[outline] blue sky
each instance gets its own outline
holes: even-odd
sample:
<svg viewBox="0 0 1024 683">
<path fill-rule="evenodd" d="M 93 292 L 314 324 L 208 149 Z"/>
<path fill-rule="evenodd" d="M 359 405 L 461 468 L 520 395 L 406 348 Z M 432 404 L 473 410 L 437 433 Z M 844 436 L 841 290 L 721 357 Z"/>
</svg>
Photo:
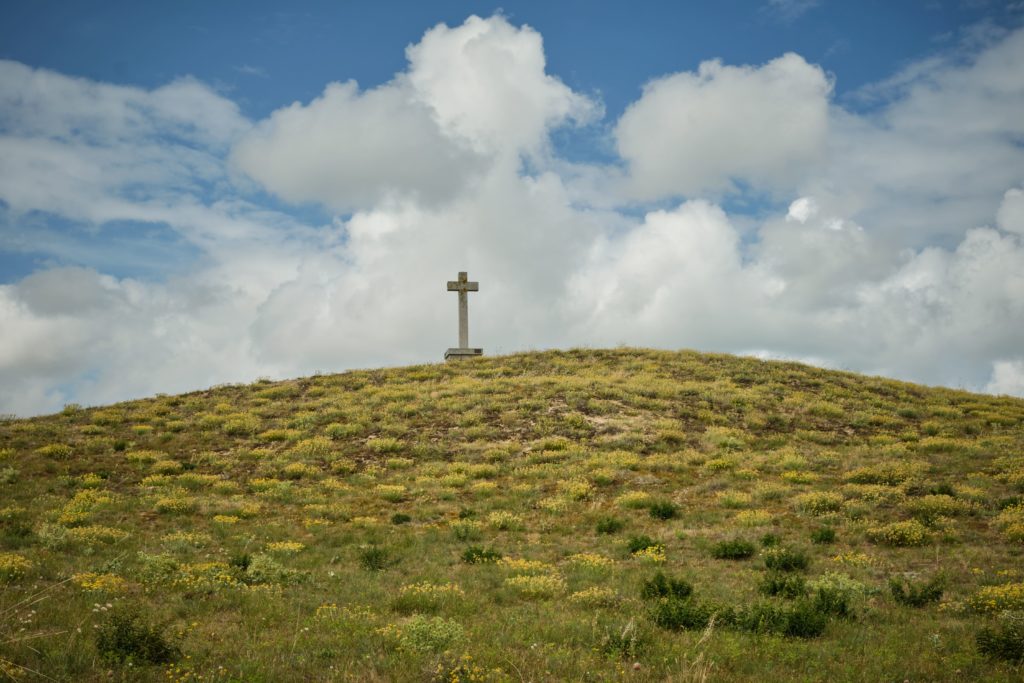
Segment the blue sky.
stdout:
<svg viewBox="0 0 1024 683">
<path fill-rule="evenodd" d="M 450 341 L 455 305 L 431 284 L 467 267 L 482 282 L 472 336 L 490 352 L 578 345 L 630 344 L 758 354 L 977 390 L 1024 394 L 1024 245 L 1024 2 L 863 2 L 766 0 L 757 2 L 529 3 L 8 2 L 0 10 L 0 296 L 2 411 L 24 414 L 257 378 L 434 360 Z"/>
<path fill-rule="evenodd" d="M 1019 24 L 1021 11 L 1008 2 L 888 2 L 877 0 L 856 3 L 801 0 L 775 3 L 757 1 L 605 3 L 586 1 L 499 3 L 469 2 L 201 2 L 145 3 L 126 1 L 39 2 L 5 2 L 0 30 L 0 57 L 102 81 L 154 88 L 179 76 L 192 75 L 231 94 L 246 115 L 257 119 L 292 101 L 307 101 L 320 93 L 326 82 L 354 78 L 367 88 L 383 83 L 405 67 L 403 49 L 436 23 L 459 24 L 468 16 L 502 13 L 514 24 L 528 24 L 544 35 L 548 68 L 576 91 L 599 93 L 610 117 L 617 117 L 650 78 L 692 68 L 712 56 L 733 64 L 762 63 L 790 50 L 836 74 L 836 95 L 840 98 L 864 85 L 883 80 L 911 62 L 928 56 L 958 39 L 962 32 L 985 21 L 1001 27 Z"/>
</svg>

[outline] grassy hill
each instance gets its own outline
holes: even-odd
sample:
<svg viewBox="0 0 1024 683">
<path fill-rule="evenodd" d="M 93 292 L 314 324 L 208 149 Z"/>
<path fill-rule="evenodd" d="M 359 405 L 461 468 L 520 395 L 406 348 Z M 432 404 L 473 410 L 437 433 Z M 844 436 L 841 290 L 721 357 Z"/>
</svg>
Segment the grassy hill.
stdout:
<svg viewBox="0 0 1024 683">
<path fill-rule="evenodd" d="M 70 406 L 57 416 L 0 422 L 0 680 L 264 681 L 374 680 L 729 680 L 1020 680 L 1019 648 L 1024 641 L 1024 402 L 750 358 L 623 349 L 534 353 L 470 361 L 231 386 L 92 409 Z"/>
</svg>

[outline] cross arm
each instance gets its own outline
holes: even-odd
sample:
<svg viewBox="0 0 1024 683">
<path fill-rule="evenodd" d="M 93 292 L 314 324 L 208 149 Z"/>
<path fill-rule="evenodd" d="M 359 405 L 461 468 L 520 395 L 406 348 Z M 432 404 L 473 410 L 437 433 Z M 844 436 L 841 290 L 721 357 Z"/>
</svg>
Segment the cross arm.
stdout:
<svg viewBox="0 0 1024 683">
<path fill-rule="evenodd" d="M 448 281 L 447 284 L 447 291 L 479 291 L 479 282 L 470 282 Z"/>
</svg>

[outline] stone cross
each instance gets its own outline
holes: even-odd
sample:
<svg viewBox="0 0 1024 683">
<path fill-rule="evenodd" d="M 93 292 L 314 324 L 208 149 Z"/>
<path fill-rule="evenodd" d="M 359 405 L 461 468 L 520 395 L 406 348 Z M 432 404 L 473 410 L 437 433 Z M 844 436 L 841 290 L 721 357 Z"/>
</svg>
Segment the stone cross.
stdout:
<svg viewBox="0 0 1024 683">
<path fill-rule="evenodd" d="M 479 291 L 479 282 L 469 282 L 467 272 L 459 272 L 457 281 L 448 281 L 446 290 L 458 292 L 459 340 L 459 346 L 455 348 L 449 348 L 444 355 L 446 360 L 457 359 L 482 355 L 482 348 L 469 348 L 468 343 L 468 292 L 474 292 Z"/>
</svg>

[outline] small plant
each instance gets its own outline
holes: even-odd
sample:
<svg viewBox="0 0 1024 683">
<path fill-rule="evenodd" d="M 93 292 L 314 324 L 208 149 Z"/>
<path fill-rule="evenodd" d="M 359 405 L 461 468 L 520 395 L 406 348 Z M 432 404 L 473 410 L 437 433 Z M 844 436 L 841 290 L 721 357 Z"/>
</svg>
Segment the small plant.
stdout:
<svg viewBox="0 0 1024 683">
<path fill-rule="evenodd" d="M 678 508 L 674 503 L 667 501 L 657 501 L 650 504 L 648 510 L 651 517 L 660 520 L 668 520 L 674 518 L 678 512 Z"/>
<path fill-rule="evenodd" d="M 502 559 L 502 554 L 490 548 L 485 548 L 473 545 L 468 547 L 462 554 L 461 558 L 464 563 L 471 564 L 482 564 L 496 562 Z"/>
<path fill-rule="evenodd" d="M 165 637 L 161 628 L 144 620 L 138 612 L 128 609 L 122 609 L 111 614 L 109 618 L 100 624 L 96 634 L 96 644 L 97 650 L 102 659 L 110 663 L 127 664 L 159 664 L 172 661 L 180 654 L 178 649 Z"/>
<path fill-rule="evenodd" d="M 442 652 L 465 639 L 464 630 L 458 622 L 438 616 L 430 617 L 423 615 L 415 615 L 400 624 L 390 624 L 378 630 L 379 634 L 396 645 L 399 650 L 414 653 Z"/>
<path fill-rule="evenodd" d="M 900 604 L 912 607 L 922 607 L 930 603 L 937 602 L 942 598 L 945 582 L 943 575 L 936 575 L 923 582 L 915 582 L 905 577 L 900 578 L 894 577 L 889 579 L 889 587 L 894 600 Z"/>
<path fill-rule="evenodd" d="M 835 542 L 836 537 L 836 533 L 834 528 L 826 526 L 817 529 L 812 532 L 811 537 L 812 543 L 820 545 L 831 544 Z"/>
<path fill-rule="evenodd" d="M 1024 661 L 1024 611 L 1004 611 L 999 616 L 999 622 L 996 626 L 984 627 L 976 636 L 976 643 L 979 651 L 984 655 L 993 659 L 1015 662 Z"/>
<path fill-rule="evenodd" d="M 623 521 L 614 517 L 605 517 L 598 520 L 596 524 L 596 531 L 600 534 L 613 534 L 622 530 L 625 525 Z"/>
<path fill-rule="evenodd" d="M 541 574 L 539 575 L 524 575 L 512 577 L 505 580 L 505 585 L 515 591 L 523 597 L 535 599 L 547 599 L 566 591 L 566 584 L 563 578 L 556 574 Z"/>
<path fill-rule="evenodd" d="M 363 568 L 369 571 L 381 571 L 387 568 L 391 564 L 391 560 L 388 551 L 383 547 L 376 545 L 370 545 L 363 548 L 359 551 L 359 561 Z"/>
<path fill-rule="evenodd" d="M 0 552 L 0 583 L 8 583 L 22 578 L 35 566 L 32 562 L 26 558 L 18 554 L 14 553 Z"/>
<path fill-rule="evenodd" d="M 915 519 L 914 520 L 895 522 L 883 526 L 868 528 L 867 533 L 868 538 L 875 543 L 896 547 L 913 547 L 927 544 L 930 539 L 927 528 L 919 521 Z"/>
<path fill-rule="evenodd" d="M 766 548 L 776 546 L 782 541 L 779 536 L 773 533 L 765 533 L 760 539 L 760 543 L 762 547 Z"/>
<path fill-rule="evenodd" d="M 733 610 L 715 605 L 690 599 L 668 599 L 656 601 L 653 606 L 651 613 L 652 620 L 657 626 L 669 630 L 696 630 L 706 628 L 710 620 L 714 617 L 717 623 L 730 623 L 733 618 Z"/>
<path fill-rule="evenodd" d="M 738 538 L 729 540 L 721 541 L 713 546 L 711 552 L 713 558 L 720 559 L 736 560 L 745 559 L 751 557 L 755 551 L 755 547 L 753 543 L 744 539 Z"/>
<path fill-rule="evenodd" d="M 412 519 L 410 515 L 403 513 L 396 513 L 392 515 L 391 520 L 392 524 L 396 525 L 400 525 L 409 523 Z"/>
<path fill-rule="evenodd" d="M 765 574 L 758 586 L 759 593 L 769 596 L 776 596 L 788 599 L 796 599 L 806 596 L 807 592 L 806 580 L 802 576 L 773 571 Z"/>
<path fill-rule="evenodd" d="M 797 638 L 813 638 L 822 634 L 827 624 L 827 616 L 819 609 L 817 604 L 808 600 L 801 600 L 789 607 L 765 603 L 753 605 L 739 613 L 735 618 L 736 626 L 741 629 L 759 633 L 768 633 Z"/>
<path fill-rule="evenodd" d="M 646 647 L 649 639 L 638 629 L 635 620 L 631 619 L 620 629 L 610 630 L 606 629 L 598 645 L 598 650 L 607 656 L 627 660 L 635 660 Z"/>
<path fill-rule="evenodd" d="M 845 573 L 833 572 L 827 572 L 809 584 L 816 609 L 823 614 L 845 618 L 852 617 L 855 601 L 865 598 L 872 591 L 862 583 L 853 579 Z"/>
<path fill-rule="evenodd" d="M 784 572 L 805 570 L 809 564 L 809 560 L 805 551 L 790 547 L 776 546 L 764 550 L 763 553 L 765 566 L 770 570 L 782 571 Z"/>
<path fill-rule="evenodd" d="M 660 544 L 650 537 L 646 535 L 637 535 L 629 538 L 627 542 L 627 549 L 630 554 L 634 554 L 647 548 L 659 546 Z"/>
<path fill-rule="evenodd" d="M 673 598 L 680 599 L 688 597 L 693 593 L 693 586 L 684 579 L 668 576 L 660 571 L 648 579 L 644 580 L 641 590 L 642 599 Z"/>
<path fill-rule="evenodd" d="M 228 561 L 229 566 L 243 573 L 244 573 L 249 569 L 252 559 L 250 553 L 240 552 L 230 554 Z"/>
</svg>

